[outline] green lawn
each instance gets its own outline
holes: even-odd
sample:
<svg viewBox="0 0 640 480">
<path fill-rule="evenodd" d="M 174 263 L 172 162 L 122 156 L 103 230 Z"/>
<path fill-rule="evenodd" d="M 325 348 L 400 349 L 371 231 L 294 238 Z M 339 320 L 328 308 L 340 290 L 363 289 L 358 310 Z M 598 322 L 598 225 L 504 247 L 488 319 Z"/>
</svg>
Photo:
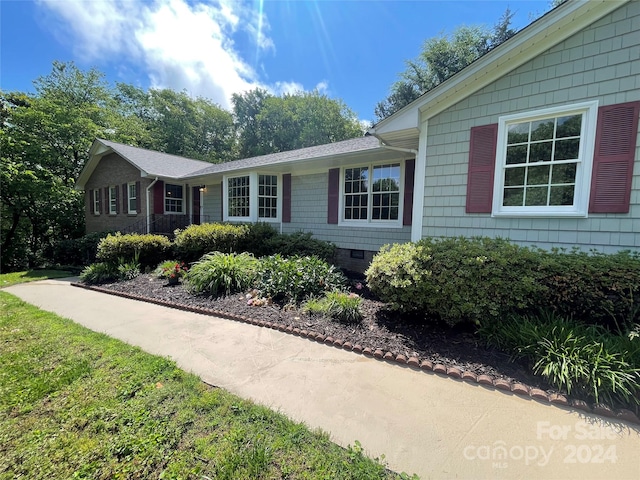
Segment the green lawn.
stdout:
<svg viewBox="0 0 640 480">
<path fill-rule="evenodd" d="M 42 270 L 33 270 L 0 274 L 0 288 L 10 286 L 15 284 L 28 282 L 47 279 L 50 278 L 62 278 L 69 277 L 73 275 L 71 272 L 62 270 L 50 270 L 44 269 Z"/>
<path fill-rule="evenodd" d="M 127 479 L 144 478 L 243 479 L 263 478 L 348 479 L 397 478 L 378 462 L 366 458 L 358 444 L 346 450 L 330 442 L 327 434 L 311 431 L 302 424 L 292 422 L 282 415 L 243 400 L 223 390 L 206 386 L 195 376 L 178 369 L 173 361 L 154 356 L 30 305 L 5 292 L 0 292 L 0 479 L 117 478 Z"/>
</svg>

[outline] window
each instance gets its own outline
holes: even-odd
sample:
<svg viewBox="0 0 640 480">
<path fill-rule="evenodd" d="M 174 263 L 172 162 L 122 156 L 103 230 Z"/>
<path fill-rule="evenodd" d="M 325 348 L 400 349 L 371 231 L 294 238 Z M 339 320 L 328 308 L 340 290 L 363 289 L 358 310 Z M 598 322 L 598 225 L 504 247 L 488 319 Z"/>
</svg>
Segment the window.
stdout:
<svg viewBox="0 0 640 480">
<path fill-rule="evenodd" d="M 168 184 L 168 182 L 165 186 L 165 213 L 183 213 L 183 185 Z"/>
<path fill-rule="evenodd" d="M 585 216 L 587 212 L 588 195 L 595 137 L 595 125 L 597 113 L 597 101 L 571 107 L 553 108 L 522 115 L 513 115 L 500 118 L 498 126 L 498 138 L 493 210 L 494 215 L 518 215 L 552 216 L 556 215 Z"/>
<path fill-rule="evenodd" d="M 246 175 L 234 177 L 225 177 L 224 182 L 225 187 L 224 192 L 224 220 L 243 221 L 270 221 L 275 222 L 280 220 L 280 214 L 282 199 L 282 195 L 280 187 L 280 175 L 266 174 L 260 174 L 253 172 Z"/>
<path fill-rule="evenodd" d="M 127 201 L 128 203 L 128 214 L 137 214 L 137 196 L 138 192 L 137 191 L 135 182 L 131 182 L 127 184 L 128 193 Z"/>
<path fill-rule="evenodd" d="M 265 219 L 277 217 L 278 183 L 278 177 L 275 175 L 258 175 L 258 218 Z"/>
<path fill-rule="evenodd" d="M 115 186 L 110 186 L 109 189 L 109 215 L 113 215 L 117 214 L 117 191 Z"/>
<path fill-rule="evenodd" d="M 100 189 L 94 189 L 93 192 L 93 212 L 96 216 L 100 214 Z"/>
<path fill-rule="evenodd" d="M 390 164 L 372 165 L 345 168 L 342 186 L 342 221 L 349 222 L 371 223 L 376 222 L 391 222 L 398 223 L 401 218 L 400 206 L 401 190 L 401 167 L 399 162 Z"/>
<path fill-rule="evenodd" d="M 228 217 L 242 217 L 246 218 L 250 217 L 250 177 L 248 176 L 228 178 L 228 190 L 227 194 L 228 202 Z"/>
</svg>

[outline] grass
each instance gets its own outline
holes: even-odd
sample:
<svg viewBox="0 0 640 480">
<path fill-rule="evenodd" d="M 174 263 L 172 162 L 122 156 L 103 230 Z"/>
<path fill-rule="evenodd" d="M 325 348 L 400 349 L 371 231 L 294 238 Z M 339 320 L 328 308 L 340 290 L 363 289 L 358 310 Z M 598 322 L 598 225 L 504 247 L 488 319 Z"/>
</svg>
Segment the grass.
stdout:
<svg viewBox="0 0 640 480">
<path fill-rule="evenodd" d="M 333 444 L 326 433 L 311 431 L 304 426 L 268 409 L 243 400 L 223 390 L 207 386 L 196 377 L 181 370 L 170 360 L 148 354 L 139 349 L 86 329 L 70 321 L 40 310 L 4 292 L 0 292 L 0 479 L 26 478 L 35 479 L 66 478 L 138 478 L 251 479 L 255 478 L 354 479 L 398 478 L 378 461 L 367 458 L 358 442 L 346 450 Z"/>
<path fill-rule="evenodd" d="M 47 279 L 50 278 L 63 278 L 73 276 L 73 273 L 65 270 L 56 270 L 45 269 L 41 270 L 33 270 L 0 274 L 0 288 L 22 283 Z"/>
</svg>

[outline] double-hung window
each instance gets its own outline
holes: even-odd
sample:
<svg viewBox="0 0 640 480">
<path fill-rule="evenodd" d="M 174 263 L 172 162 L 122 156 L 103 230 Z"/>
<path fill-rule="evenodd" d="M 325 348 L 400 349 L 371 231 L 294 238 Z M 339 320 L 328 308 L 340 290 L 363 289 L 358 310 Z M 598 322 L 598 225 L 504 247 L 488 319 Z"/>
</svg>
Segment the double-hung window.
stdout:
<svg viewBox="0 0 640 480">
<path fill-rule="evenodd" d="M 100 189 L 94 189 L 93 192 L 93 212 L 96 216 L 100 214 Z"/>
<path fill-rule="evenodd" d="M 400 163 L 385 163 L 387 164 L 368 165 L 344 168 L 343 175 L 341 200 L 342 204 L 342 223 L 373 224 L 377 223 L 387 225 L 400 224 L 402 218 L 401 207 L 401 199 L 402 171 Z"/>
<path fill-rule="evenodd" d="M 127 202 L 128 214 L 137 214 L 137 197 L 138 193 L 136 187 L 136 182 L 131 182 L 127 184 L 127 194 L 128 192 Z"/>
<path fill-rule="evenodd" d="M 591 170 L 593 156 L 597 110 L 597 101 L 566 107 L 556 107 L 526 114 L 512 115 L 500 118 L 498 126 L 498 138 L 493 210 L 493 215 L 565 216 L 585 216 L 587 212 Z"/>
<path fill-rule="evenodd" d="M 183 194 L 184 190 L 182 185 L 170 184 L 166 183 L 165 186 L 165 213 L 183 213 L 184 199 Z"/>
<path fill-rule="evenodd" d="M 109 189 L 109 215 L 113 215 L 117 214 L 117 187 L 115 186 L 110 186 Z"/>
<path fill-rule="evenodd" d="M 224 220 L 235 221 L 278 221 L 280 217 L 281 190 L 279 185 L 280 179 L 279 175 L 251 173 L 246 175 L 231 177 L 225 177 L 224 182 L 225 186 L 224 207 Z"/>
</svg>

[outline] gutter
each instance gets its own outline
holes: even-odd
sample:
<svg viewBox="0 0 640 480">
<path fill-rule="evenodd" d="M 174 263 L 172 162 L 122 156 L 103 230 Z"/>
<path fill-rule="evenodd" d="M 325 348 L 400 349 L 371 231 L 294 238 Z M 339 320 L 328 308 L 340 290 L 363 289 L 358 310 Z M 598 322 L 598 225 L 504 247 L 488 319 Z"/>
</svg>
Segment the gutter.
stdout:
<svg viewBox="0 0 640 480">
<path fill-rule="evenodd" d="M 153 181 L 146 189 L 146 207 L 147 229 L 147 233 L 150 233 L 151 224 L 150 215 L 150 207 L 149 209 L 150 201 L 149 194 L 151 189 L 159 179 L 156 177 Z"/>
<path fill-rule="evenodd" d="M 378 135 L 379 134 L 374 133 L 370 130 L 369 129 L 369 134 L 373 136 L 378 140 L 381 147 L 390 150 L 402 152 L 409 153 L 413 154 L 416 158 L 418 155 L 418 150 L 414 149 L 399 147 L 392 146 L 385 143 Z"/>
</svg>

